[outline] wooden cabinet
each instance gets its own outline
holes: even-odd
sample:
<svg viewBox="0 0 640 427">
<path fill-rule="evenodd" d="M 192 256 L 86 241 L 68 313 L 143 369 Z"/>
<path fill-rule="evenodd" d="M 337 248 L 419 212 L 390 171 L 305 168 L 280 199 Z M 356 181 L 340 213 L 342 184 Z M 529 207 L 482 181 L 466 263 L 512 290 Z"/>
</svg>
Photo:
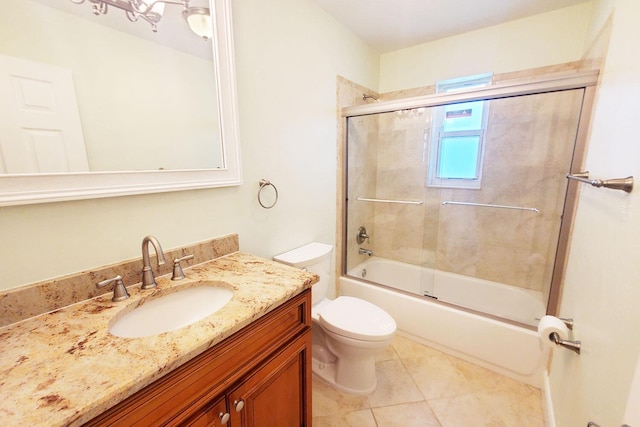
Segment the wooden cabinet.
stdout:
<svg viewBox="0 0 640 427">
<path fill-rule="evenodd" d="M 185 423 L 186 426 L 193 427 L 215 427 L 227 425 L 230 418 L 230 415 L 227 406 L 225 397 L 223 396 L 216 400 L 210 405 L 204 408 L 201 412 L 196 414 L 190 420 Z"/>
<path fill-rule="evenodd" d="M 306 389 L 311 387 L 306 385 L 304 380 L 305 366 L 305 360 L 308 356 L 306 337 L 295 342 L 276 357 L 271 360 L 232 390 L 228 397 L 231 408 L 231 427 L 247 427 L 251 426 L 260 427 L 291 427 L 310 426 L 310 423 L 304 423 L 306 410 L 305 405 L 311 400 L 306 397 Z"/>
<path fill-rule="evenodd" d="M 311 301 L 309 289 L 197 357 L 87 423 L 92 426 L 143 426 L 158 425 L 206 427 L 217 426 L 234 427 L 249 426 L 311 426 Z"/>
</svg>

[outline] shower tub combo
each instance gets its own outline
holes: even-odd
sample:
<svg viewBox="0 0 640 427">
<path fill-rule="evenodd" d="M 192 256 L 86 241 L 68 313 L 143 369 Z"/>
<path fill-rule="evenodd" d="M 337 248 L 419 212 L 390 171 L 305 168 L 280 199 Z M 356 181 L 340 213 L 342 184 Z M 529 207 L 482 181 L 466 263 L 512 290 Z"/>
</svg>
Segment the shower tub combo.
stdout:
<svg viewBox="0 0 640 427">
<path fill-rule="evenodd" d="M 365 299 L 381 307 L 395 319 L 399 330 L 411 337 L 432 347 L 538 387 L 544 354 L 536 332 L 473 312 L 491 313 L 501 317 L 522 319 L 522 323 L 537 324 L 536 320 L 545 314 L 545 306 L 539 293 L 526 291 L 515 287 L 385 259 L 373 256 L 340 278 L 340 294 Z M 429 298 L 421 298 L 422 281 L 432 280 L 433 295 L 439 298 L 439 293 L 445 303 Z"/>
<path fill-rule="evenodd" d="M 381 307 L 395 318 L 399 332 L 437 349 L 540 388 L 547 354 L 535 330 L 540 317 L 556 312 L 578 186 L 569 185 L 565 176 L 583 163 L 586 120 L 580 116 L 589 109 L 598 72 L 578 72 L 572 75 L 552 76 L 528 82 L 521 81 L 444 94 L 427 95 L 342 108 L 345 139 L 340 192 L 343 202 L 340 219 L 339 294 L 365 299 Z M 450 160 L 461 153 L 478 159 L 470 163 L 470 176 L 456 169 L 458 160 Z"/>
</svg>

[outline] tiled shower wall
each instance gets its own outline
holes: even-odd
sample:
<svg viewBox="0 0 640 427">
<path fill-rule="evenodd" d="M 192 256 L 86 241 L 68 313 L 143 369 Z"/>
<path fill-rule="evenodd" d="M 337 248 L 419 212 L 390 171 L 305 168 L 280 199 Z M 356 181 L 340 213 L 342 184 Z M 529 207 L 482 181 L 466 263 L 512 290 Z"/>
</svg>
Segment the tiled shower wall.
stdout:
<svg viewBox="0 0 640 427">
<path fill-rule="evenodd" d="M 340 160 L 345 163 L 349 169 L 349 191 L 347 229 L 347 239 L 339 235 L 337 241 L 346 246 L 346 250 L 349 255 L 348 259 L 347 270 L 358 263 L 357 256 L 359 247 L 368 245 L 358 245 L 356 241 L 356 233 L 360 225 L 369 224 L 369 219 L 375 216 L 375 206 L 371 204 L 362 204 L 354 199 L 359 195 L 375 194 L 376 188 L 376 175 L 370 173 L 372 166 L 374 169 L 377 162 L 378 120 L 377 116 L 369 116 L 350 120 L 349 138 L 355 142 L 349 145 L 348 155 L 343 150 L 339 151 Z M 338 76 L 337 85 L 338 108 L 347 106 L 360 105 L 371 101 L 362 100 L 363 94 L 379 97 L 377 93 Z M 344 143 L 339 145 L 343 147 L 346 145 L 346 131 L 345 126 L 339 126 L 340 132 L 340 140 Z M 343 200 L 338 200 L 338 206 L 342 209 Z M 342 179 L 342 175 L 338 179 L 339 183 Z M 368 229 L 369 233 L 373 232 Z"/>
<path fill-rule="evenodd" d="M 547 293 L 551 279 L 566 185 L 565 174 L 569 171 L 583 91 L 578 90 L 492 101 L 489 111 L 489 122 L 486 136 L 482 186 L 480 190 L 435 188 L 426 186 L 431 113 L 428 109 L 407 111 L 350 119 L 349 150 L 349 174 L 348 269 L 362 261 L 364 256 L 356 254 L 359 246 L 370 248 L 377 256 L 508 284 Z M 440 204 L 445 200 L 519 206 L 539 208 L 540 212 L 448 205 Z M 405 200 L 425 200 L 424 205 L 381 204 L 355 201 L 357 196 Z M 366 226 L 372 240 L 362 245 L 355 244 L 355 232 L 360 225 Z M 402 93 L 382 95 L 386 99 L 433 92 L 433 87 L 428 87 Z M 540 73 L 534 71 L 511 76 L 517 78 L 530 78 Z"/>
</svg>

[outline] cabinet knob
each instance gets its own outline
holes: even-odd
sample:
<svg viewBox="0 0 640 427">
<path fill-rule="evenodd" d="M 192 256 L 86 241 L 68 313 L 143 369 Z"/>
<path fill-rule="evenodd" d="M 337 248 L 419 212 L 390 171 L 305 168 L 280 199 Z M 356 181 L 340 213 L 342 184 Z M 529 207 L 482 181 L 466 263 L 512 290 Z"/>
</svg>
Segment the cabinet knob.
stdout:
<svg viewBox="0 0 640 427">
<path fill-rule="evenodd" d="M 242 400 L 235 400 L 233 403 L 236 412 L 240 412 L 244 407 L 244 401 Z"/>
<path fill-rule="evenodd" d="M 230 414 L 226 412 L 225 413 L 221 412 L 219 415 L 221 425 L 222 424 L 227 424 L 230 418 Z"/>
</svg>

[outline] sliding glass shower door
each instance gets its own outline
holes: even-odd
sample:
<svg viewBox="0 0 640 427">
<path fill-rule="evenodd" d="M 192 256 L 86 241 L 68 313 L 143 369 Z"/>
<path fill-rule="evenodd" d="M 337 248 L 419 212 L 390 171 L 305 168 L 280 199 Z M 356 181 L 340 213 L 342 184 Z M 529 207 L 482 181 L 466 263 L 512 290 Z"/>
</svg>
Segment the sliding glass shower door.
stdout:
<svg viewBox="0 0 640 427">
<path fill-rule="evenodd" d="M 435 261 L 435 228 L 424 221 L 427 216 L 432 222 L 437 212 L 424 201 L 424 179 L 426 171 L 423 163 L 424 155 L 425 110 L 419 111 L 403 111 L 349 118 L 348 123 L 347 180 L 346 263 L 346 269 L 349 275 L 416 295 L 430 295 L 433 287 L 433 268 Z M 361 229 L 366 229 L 368 239 L 357 239 Z"/>
<path fill-rule="evenodd" d="M 482 101 L 435 106 L 351 117 L 347 118 L 346 274 L 413 294 L 432 298 L 493 316 L 531 325 L 546 312 L 568 185 L 565 175 L 570 172 L 583 102 L 584 88 Z M 365 227 L 368 239 L 358 244 L 358 229 Z M 475 115 L 484 117 L 484 124 L 473 120 Z"/>
</svg>

